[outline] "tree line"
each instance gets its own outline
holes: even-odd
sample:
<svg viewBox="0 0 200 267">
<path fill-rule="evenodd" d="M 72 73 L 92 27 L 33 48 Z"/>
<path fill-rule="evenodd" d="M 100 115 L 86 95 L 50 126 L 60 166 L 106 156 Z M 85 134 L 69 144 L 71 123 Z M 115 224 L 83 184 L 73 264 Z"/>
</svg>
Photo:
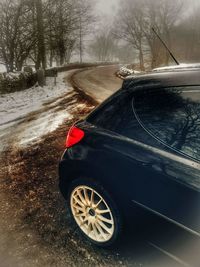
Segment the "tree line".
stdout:
<svg viewBox="0 0 200 267">
<path fill-rule="evenodd" d="M 189 0 L 119 0 L 119 10 L 114 19 L 113 25 L 108 26 L 105 18 L 101 27 L 94 26 L 97 22 L 94 12 L 95 1 L 91 0 L 0 0 L 0 63 L 4 64 L 8 72 L 20 71 L 25 64 L 34 64 L 36 69 L 50 67 L 56 62 L 58 66 L 69 63 L 74 53 L 78 54 L 80 62 L 82 62 L 84 51 L 86 51 L 90 57 L 98 61 L 115 61 L 131 63 L 138 62 L 138 66 L 141 70 L 171 64 L 171 59 L 168 53 L 152 30 L 154 28 L 171 50 L 181 62 L 196 62 L 200 60 L 200 52 L 199 48 L 200 40 L 200 19 L 199 15 L 200 9 L 200 5 L 198 0 L 193 0 L 192 6 Z M 86 49 L 84 40 L 87 35 L 91 40 Z M 94 30 L 91 35 L 92 28 Z"/>
<path fill-rule="evenodd" d="M 151 69 L 159 66 L 172 64 L 172 60 L 169 54 L 151 28 L 154 28 L 170 49 L 181 62 L 198 62 L 200 59 L 200 52 L 199 48 L 200 40 L 200 19 L 199 14 L 200 10 L 200 6 L 199 2 L 184 0 L 132 0 L 121 0 L 119 4 L 119 11 L 115 18 L 112 28 L 108 31 L 104 30 L 96 35 L 96 37 L 91 45 L 90 51 L 96 58 L 106 60 L 110 58 L 117 58 L 122 61 L 130 63 L 135 58 L 141 70 L 145 70 L 147 67 Z"/>
<path fill-rule="evenodd" d="M 74 51 L 77 51 L 80 55 L 80 61 L 82 61 L 83 49 L 84 48 L 83 39 L 88 32 L 90 24 L 94 21 L 93 7 L 90 0 L 7 0 L 1 0 L 0 5 L 0 62 L 5 65 L 8 72 L 21 71 L 23 66 L 27 62 L 31 62 L 35 65 L 36 69 L 52 66 L 55 60 L 59 66 L 65 63 L 63 62 L 69 62 Z"/>
</svg>

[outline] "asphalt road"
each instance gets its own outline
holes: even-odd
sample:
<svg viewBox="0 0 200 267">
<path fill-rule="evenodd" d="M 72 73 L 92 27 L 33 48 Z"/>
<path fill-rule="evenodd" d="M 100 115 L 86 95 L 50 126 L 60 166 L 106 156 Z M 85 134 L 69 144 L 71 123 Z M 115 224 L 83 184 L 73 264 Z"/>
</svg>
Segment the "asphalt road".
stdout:
<svg viewBox="0 0 200 267">
<path fill-rule="evenodd" d="M 114 66 L 99 67 L 81 71 L 73 75 L 73 81 L 75 81 L 79 88 L 83 89 L 86 93 L 93 97 L 96 101 L 100 103 L 110 96 L 111 95 L 116 91 L 121 88 L 122 84 L 122 80 L 116 77 L 115 74 L 119 67 L 118 65 L 112 65 Z"/>
</svg>

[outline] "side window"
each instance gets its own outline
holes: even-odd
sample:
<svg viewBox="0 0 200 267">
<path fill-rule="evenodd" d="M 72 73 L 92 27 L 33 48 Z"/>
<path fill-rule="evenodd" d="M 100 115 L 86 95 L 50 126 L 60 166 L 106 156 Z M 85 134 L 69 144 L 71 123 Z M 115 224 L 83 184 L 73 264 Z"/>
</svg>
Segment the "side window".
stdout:
<svg viewBox="0 0 200 267">
<path fill-rule="evenodd" d="M 151 135 L 162 142 L 166 145 L 200 161 L 200 86 L 197 87 L 182 87 L 161 89 L 148 91 L 141 93 L 139 91 L 135 94 L 133 102 L 133 110 L 142 127 Z"/>
<path fill-rule="evenodd" d="M 90 121 L 96 125 L 102 128 L 120 133 L 122 129 L 126 126 L 131 119 L 133 119 L 133 115 L 131 103 L 132 98 L 129 92 L 125 90 L 120 90 L 112 97 L 101 107 L 92 114 L 88 119 Z"/>
<path fill-rule="evenodd" d="M 133 92 L 127 90 L 121 90 L 112 97 L 105 105 L 101 107 L 91 115 L 88 119 L 88 121 L 94 124 L 99 127 L 112 131 L 124 136 L 141 142 L 145 142 L 147 144 L 159 147 L 163 145 L 155 139 L 150 137 L 149 135 L 141 126 L 134 115 L 132 103 L 133 97 Z"/>
</svg>

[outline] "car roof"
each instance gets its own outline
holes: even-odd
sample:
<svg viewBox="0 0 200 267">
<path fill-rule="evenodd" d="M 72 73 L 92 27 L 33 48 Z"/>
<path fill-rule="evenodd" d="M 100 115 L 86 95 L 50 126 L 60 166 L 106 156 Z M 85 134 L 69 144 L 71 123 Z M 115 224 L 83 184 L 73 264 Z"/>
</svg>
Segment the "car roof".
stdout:
<svg viewBox="0 0 200 267">
<path fill-rule="evenodd" d="M 181 71 L 191 69 L 196 69 L 200 68 L 200 63 L 196 63 L 190 64 L 180 63 L 182 64 L 176 65 L 166 66 L 153 69 L 154 72 L 170 71 L 179 70 L 183 70 Z"/>
<path fill-rule="evenodd" d="M 172 72 L 171 68 L 170 70 L 154 71 L 137 75 L 129 76 L 124 80 L 124 83 L 123 88 L 127 89 L 132 88 L 138 88 L 151 87 L 156 88 L 184 86 L 195 86 L 200 85 L 200 65 L 199 68 L 192 68 L 178 69 L 174 68 Z"/>
</svg>

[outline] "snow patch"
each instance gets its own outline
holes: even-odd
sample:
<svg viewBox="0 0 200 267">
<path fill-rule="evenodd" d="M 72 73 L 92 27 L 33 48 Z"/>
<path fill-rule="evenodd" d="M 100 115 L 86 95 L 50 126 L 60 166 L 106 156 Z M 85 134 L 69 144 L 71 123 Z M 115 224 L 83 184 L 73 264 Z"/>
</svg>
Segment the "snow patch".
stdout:
<svg viewBox="0 0 200 267">
<path fill-rule="evenodd" d="M 69 97 L 73 97 L 73 92 L 64 79 L 71 74 L 72 70 L 67 72 L 59 73 L 58 76 L 56 85 L 54 85 L 54 78 L 47 78 L 46 82 L 46 86 L 43 87 L 35 86 L 29 89 L 8 94 L 0 95 L 0 152 L 4 150 L 14 141 L 15 145 L 24 147 L 32 144 L 40 140 L 41 137 L 46 134 L 55 130 L 66 119 L 70 119 L 73 117 L 67 112 L 65 107 L 60 106 L 61 101 L 66 100 L 66 104 Z"/>
<path fill-rule="evenodd" d="M 6 72 L 6 68 L 5 65 L 1 64 L 0 65 L 0 73 Z"/>
<path fill-rule="evenodd" d="M 119 71 L 118 74 L 122 76 L 123 77 L 127 77 L 127 76 L 140 74 L 141 73 L 137 71 L 129 68 L 125 66 L 122 66 Z"/>
<path fill-rule="evenodd" d="M 53 78 L 47 78 L 46 86 L 42 87 L 36 86 L 32 87 L 32 88 L 21 91 L 8 94 L 0 95 L 0 130 L 6 125 L 20 120 L 24 118 L 28 113 L 35 111 L 41 108 L 44 104 L 49 102 L 54 99 L 61 96 L 69 91 L 64 80 L 66 73 L 59 73 L 57 80 L 57 85 L 54 85 L 54 81 Z"/>
<path fill-rule="evenodd" d="M 72 119 L 72 117 L 69 113 L 65 111 L 66 112 L 61 111 L 57 112 L 48 111 L 50 112 L 43 113 L 35 120 L 26 123 L 24 130 L 19 134 L 18 138 L 19 140 L 18 145 L 21 147 L 25 147 L 31 144 L 38 142 L 42 136 L 48 133 L 52 132 L 57 129 L 59 125 L 61 125 L 63 121 L 67 118 L 68 119 Z"/>
</svg>

